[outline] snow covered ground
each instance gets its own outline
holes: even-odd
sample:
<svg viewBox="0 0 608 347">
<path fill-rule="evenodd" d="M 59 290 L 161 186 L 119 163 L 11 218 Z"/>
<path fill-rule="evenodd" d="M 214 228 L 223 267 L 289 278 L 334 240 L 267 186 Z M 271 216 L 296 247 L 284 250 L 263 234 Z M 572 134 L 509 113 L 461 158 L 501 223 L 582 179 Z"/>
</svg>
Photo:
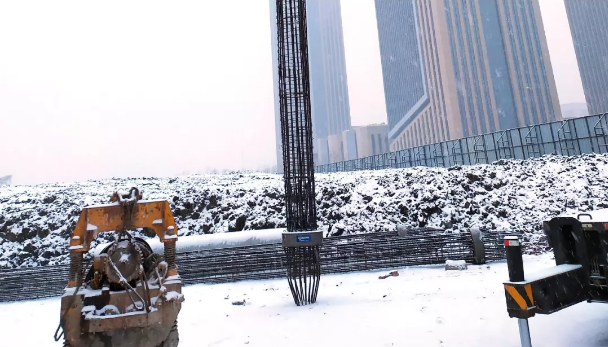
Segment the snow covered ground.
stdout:
<svg viewBox="0 0 608 347">
<path fill-rule="evenodd" d="M 449 169 L 421 167 L 416 168 L 324 174 L 316 175 L 318 220 L 326 235 L 337 235 L 394 230 L 399 222 L 414 227 L 439 227 L 458 232 L 473 227 L 522 233 L 528 250 L 534 252 L 547 250 L 541 230 L 541 220 L 569 211 L 589 211 L 608 207 L 608 155 L 587 155 L 575 157 L 546 157 L 525 161 L 500 161 L 490 165 L 454 167 Z M 112 192 L 136 186 L 142 189 L 145 199 L 169 199 L 181 236 L 248 230 L 281 228 L 285 226 L 282 177 L 277 175 L 255 174 L 190 176 L 166 179 L 155 178 L 117 179 L 76 183 L 29 186 L 0 187 L 0 268 L 59 264 L 67 261 L 67 240 L 83 207 L 93 204 L 107 203 Z"/>
<path fill-rule="evenodd" d="M 421 267 L 397 269 L 401 275 L 381 280 L 377 277 L 392 270 L 323 276 L 317 304 L 297 308 L 293 303 L 286 280 L 254 281 L 215 285 L 200 285 L 183 288 L 186 300 L 179 318 L 180 347 L 225 346 L 275 346 L 306 347 L 341 346 L 382 347 L 386 346 L 421 347 L 519 347 L 517 320 L 508 318 L 502 282 L 508 277 L 506 264 L 502 262 L 479 266 L 470 266 L 465 271 L 446 271 L 441 267 Z M 593 347 L 608 346 L 608 305 L 583 303 L 549 316 L 538 316 L 530 319 L 533 347 Z M 3 332 L 2 345 L 32 347 L 61 346 L 51 339 L 59 319 L 59 298 L 26 302 L 0 304 L 0 326 Z M 524 257 L 527 274 L 554 264 L 550 255 Z M 247 304 L 243 306 L 233 306 L 231 302 L 245 299 Z"/>
</svg>

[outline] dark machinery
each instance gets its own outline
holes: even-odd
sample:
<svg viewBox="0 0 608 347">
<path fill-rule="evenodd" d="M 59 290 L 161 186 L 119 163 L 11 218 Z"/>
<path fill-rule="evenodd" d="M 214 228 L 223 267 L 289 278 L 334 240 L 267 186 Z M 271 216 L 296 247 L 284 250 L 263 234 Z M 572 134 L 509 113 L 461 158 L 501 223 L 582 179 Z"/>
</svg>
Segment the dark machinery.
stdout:
<svg viewBox="0 0 608 347">
<path fill-rule="evenodd" d="M 539 314 L 547 315 L 582 302 L 591 302 L 608 303 L 608 210 L 599 210 L 593 212 L 570 216 L 556 217 L 543 223 L 543 228 L 554 253 L 556 266 L 528 275 L 524 274 L 520 241 L 517 237 L 509 236 L 505 238 L 509 271 L 509 281 L 504 283 L 507 307 L 510 318 L 520 318 L 520 330 L 523 346 L 531 346 L 527 319 Z"/>
<path fill-rule="evenodd" d="M 60 326 L 55 335 L 56 342 L 64 335 L 64 346 L 81 347 L 177 347 L 179 342 L 177 327 L 177 317 L 184 299 L 181 290 L 182 284 L 175 261 L 175 246 L 177 239 L 177 229 L 167 201 L 140 201 L 141 195 L 135 187 L 127 194 L 114 194 L 112 204 L 88 207 L 83 210 L 70 240 L 70 254 L 71 258 L 69 280 L 61 301 L 61 315 Z M 115 240 L 92 258 L 92 266 L 83 267 L 83 256 L 90 248 L 91 242 L 102 232 L 115 231 Z M 136 228 L 151 228 L 164 243 L 164 255 L 156 254 L 145 240 L 132 236 L 129 231 Z M 58 335 L 61 328 L 63 333 Z"/>
</svg>

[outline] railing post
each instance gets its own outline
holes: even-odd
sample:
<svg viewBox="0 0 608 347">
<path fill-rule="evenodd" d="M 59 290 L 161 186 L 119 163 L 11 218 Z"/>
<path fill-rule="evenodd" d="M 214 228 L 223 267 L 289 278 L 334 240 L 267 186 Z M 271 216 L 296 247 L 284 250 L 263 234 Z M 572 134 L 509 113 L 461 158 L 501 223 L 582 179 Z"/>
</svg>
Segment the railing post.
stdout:
<svg viewBox="0 0 608 347">
<path fill-rule="evenodd" d="M 507 263 L 509 275 L 509 280 L 512 282 L 522 282 L 525 280 L 521 244 L 517 236 L 505 236 L 504 241 L 506 251 Z M 532 347 L 528 319 L 524 318 L 519 318 L 518 321 L 521 344 L 522 347 Z"/>
<path fill-rule="evenodd" d="M 480 265 L 485 263 L 486 254 L 485 253 L 485 247 L 483 241 L 483 236 L 482 231 L 478 228 L 471 228 L 470 232 L 473 244 L 473 248 L 474 264 Z"/>
<path fill-rule="evenodd" d="M 524 281 L 525 275 L 524 276 L 523 259 L 521 247 L 521 244 L 517 236 L 505 236 L 504 241 L 506 252 L 507 263 L 509 275 L 509 280 L 512 282 L 520 282 Z"/>
</svg>

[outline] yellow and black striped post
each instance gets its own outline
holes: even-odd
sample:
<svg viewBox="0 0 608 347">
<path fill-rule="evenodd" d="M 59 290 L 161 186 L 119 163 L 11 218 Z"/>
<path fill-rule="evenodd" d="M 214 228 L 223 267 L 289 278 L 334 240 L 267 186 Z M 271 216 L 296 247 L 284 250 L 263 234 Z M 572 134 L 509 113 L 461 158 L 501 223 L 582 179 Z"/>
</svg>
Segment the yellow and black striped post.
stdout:
<svg viewBox="0 0 608 347">
<path fill-rule="evenodd" d="M 504 239 L 504 244 L 506 249 L 507 263 L 510 282 L 521 282 L 525 281 L 523 265 L 523 259 L 520 239 L 516 236 L 506 236 Z M 532 347 L 529 326 L 527 318 L 518 318 L 520 337 L 522 347 Z"/>
</svg>

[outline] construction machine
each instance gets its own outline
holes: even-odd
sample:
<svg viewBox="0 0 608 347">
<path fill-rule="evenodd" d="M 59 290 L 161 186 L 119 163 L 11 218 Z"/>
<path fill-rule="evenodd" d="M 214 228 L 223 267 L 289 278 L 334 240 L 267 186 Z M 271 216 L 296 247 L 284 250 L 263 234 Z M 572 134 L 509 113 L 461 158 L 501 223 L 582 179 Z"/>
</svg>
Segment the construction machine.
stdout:
<svg viewBox="0 0 608 347">
<path fill-rule="evenodd" d="M 555 266 L 530 274 L 524 273 L 521 243 L 517 236 L 505 236 L 505 244 L 509 274 L 509 281 L 504 282 L 507 310 L 510 317 L 519 319 L 522 346 L 531 346 L 528 318 L 533 317 L 537 314 L 548 315 L 582 302 L 597 303 L 608 303 L 608 208 L 587 213 L 559 216 L 543 222 L 543 228 L 549 244 L 553 249 Z"/>
<path fill-rule="evenodd" d="M 179 342 L 177 319 L 184 297 L 181 292 L 182 282 L 177 270 L 175 245 L 177 240 L 177 230 L 168 201 L 142 201 L 142 196 L 138 188 L 133 188 L 126 194 L 114 193 L 111 204 L 87 207 L 82 210 L 69 244 L 70 258 L 69 279 L 61 300 L 61 311 L 60 324 L 55 335 L 55 340 L 64 339 L 64 347 L 177 347 Z M 151 228 L 164 244 L 164 255 L 155 253 L 144 239 L 133 236 L 131 231 L 140 228 Z M 91 247 L 91 243 L 100 233 L 114 231 L 114 241 L 89 258 L 87 266 L 83 266 L 84 257 Z"/>
</svg>

